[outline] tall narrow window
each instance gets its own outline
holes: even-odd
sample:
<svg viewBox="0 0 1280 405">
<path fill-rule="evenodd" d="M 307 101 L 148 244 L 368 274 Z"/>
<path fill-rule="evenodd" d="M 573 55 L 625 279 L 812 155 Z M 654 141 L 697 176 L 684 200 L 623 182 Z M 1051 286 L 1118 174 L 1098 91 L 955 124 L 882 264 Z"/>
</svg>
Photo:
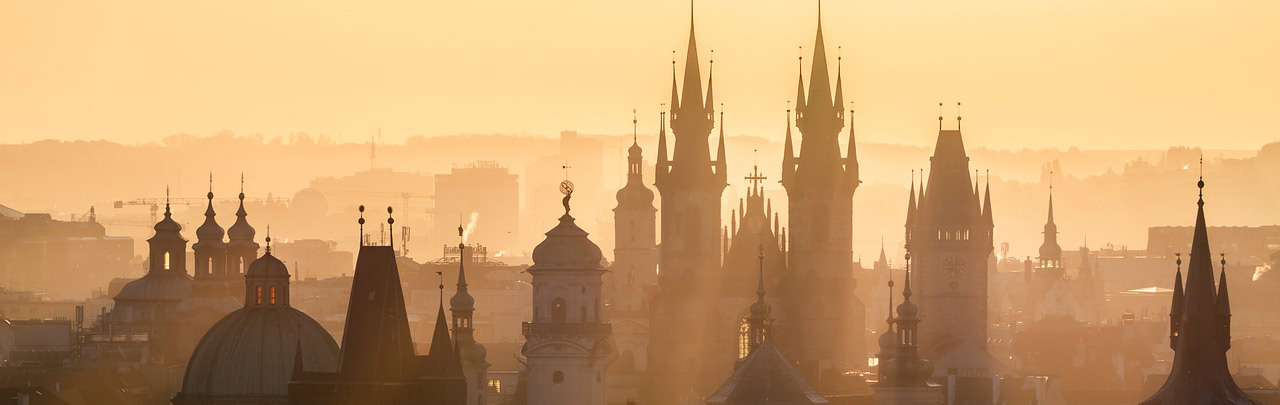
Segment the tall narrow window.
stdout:
<svg viewBox="0 0 1280 405">
<path fill-rule="evenodd" d="M 262 288 L 263 287 L 260 286 L 256 287 L 256 304 L 261 305 L 263 300 L 262 299 Z"/>
<path fill-rule="evenodd" d="M 555 298 L 552 303 L 552 323 L 564 323 L 567 321 L 566 310 L 566 301 L 562 298 Z"/>
<path fill-rule="evenodd" d="M 276 300 L 276 287 L 272 286 L 269 291 L 269 297 L 271 306 L 272 305 L 276 305 L 277 301 Z"/>
<path fill-rule="evenodd" d="M 169 252 L 165 252 L 163 256 L 163 269 L 166 270 L 170 270 L 171 268 L 171 261 L 170 259 L 171 257 Z"/>
</svg>

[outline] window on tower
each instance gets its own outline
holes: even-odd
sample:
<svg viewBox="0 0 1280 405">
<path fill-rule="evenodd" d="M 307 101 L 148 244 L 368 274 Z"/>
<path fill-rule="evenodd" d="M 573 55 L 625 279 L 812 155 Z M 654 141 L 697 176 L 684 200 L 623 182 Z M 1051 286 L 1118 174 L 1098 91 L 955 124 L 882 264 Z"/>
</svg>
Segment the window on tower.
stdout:
<svg viewBox="0 0 1280 405">
<path fill-rule="evenodd" d="M 170 270 L 171 268 L 171 256 L 169 252 L 165 252 L 163 255 L 163 269 L 166 270 Z"/>
<path fill-rule="evenodd" d="M 738 358 L 741 359 L 747 357 L 750 353 L 750 327 L 746 318 L 743 318 L 740 322 L 738 344 L 739 342 Z"/>
<path fill-rule="evenodd" d="M 552 301 L 552 323 L 566 323 L 567 320 L 566 305 L 565 299 L 557 297 Z"/>
</svg>

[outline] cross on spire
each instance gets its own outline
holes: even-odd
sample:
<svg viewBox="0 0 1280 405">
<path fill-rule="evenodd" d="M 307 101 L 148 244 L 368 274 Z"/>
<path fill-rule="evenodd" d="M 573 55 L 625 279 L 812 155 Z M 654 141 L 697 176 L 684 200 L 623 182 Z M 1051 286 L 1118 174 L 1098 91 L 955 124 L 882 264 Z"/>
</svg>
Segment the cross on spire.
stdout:
<svg viewBox="0 0 1280 405">
<path fill-rule="evenodd" d="M 751 184 L 753 190 L 759 190 L 760 184 L 768 178 L 760 173 L 758 169 L 758 165 L 753 165 L 753 172 L 749 175 L 743 178 Z"/>
<path fill-rule="evenodd" d="M 564 169 L 565 175 L 565 180 L 569 180 L 569 169 L 573 168 L 569 164 L 567 158 L 562 166 L 563 171 Z"/>
</svg>

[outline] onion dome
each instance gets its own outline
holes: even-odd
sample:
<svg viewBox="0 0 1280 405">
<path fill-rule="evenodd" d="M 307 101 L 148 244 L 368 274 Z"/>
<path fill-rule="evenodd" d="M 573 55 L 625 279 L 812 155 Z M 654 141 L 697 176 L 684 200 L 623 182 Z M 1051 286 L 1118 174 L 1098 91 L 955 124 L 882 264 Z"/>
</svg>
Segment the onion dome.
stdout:
<svg viewBox="0 0 1280 405">
<path fill-rule="evenodd" d="M 182 226 L 172 218 L 170 206 L 166 201 L 164 218 L 153 226 L 155 233 L 151 240 L 174 239 L 184 240 L 180 234 Z"/>
<path fill-rule="evenodd" d="M 646 209 L 653 210 L 655 195 L 653 191 L 642 184 L 642 181 L 629 181 L 627 185 L 617 191 L 616 198 L 618 204 L 616 209 Z"/>
<path fill-rule="evenodd" d="M 459 269 L 459 273 L 456 292 L 450 300 L 451 312 L 457 313 L 460 312 L 470 312 L 474 310 L 475 299 L 468 292 L 464 266 L 460 261 Z M 464 249 L 466 247 L 459 246 Z"/>
<path fill-rule="evenodd" d="M 897 332 L 893 328 L 891 322 L 886 331 L 880 335 L 878 342 L 880 350 L 879 353 L 879 357 L 886 358 L 891 358 L 894 352 L 896 352 L 898 344 L 897 342 L 898 338 Z"/>
<path fill-rule="evenodd" d="M 532 256 L 534 263 L 528 270 L 533 271 L 556 270 L 592 270 L 605 271 L 602 265 L 603 255 L 600 248 L 588 238 L 588 233 L 577 226 L 573 217 L 567 213 L 560 218 L 559 224 L 545 234 L 547 238 L 534 248 Z"/>
<path fill-rule="evenodd" d="M 224 229 L 217 223 L 215 218 L 216 214 L 213 205 L 213 200 L 214 194 L 210 192 L 206 195 L 209 201 L 204 215 L 205 219 L 204 223 L 196 230 L 197 242 L 191 247 L 198 248 L 206 246 L 215 246 L 221 244 L 223 241 L 225 233 Z"/>
<path fill-rule="evenodd" d="M 617 209 L 648 210 L 654 210 L 653 200 L 655 196 L 654 192 L 644 185 L 641 166 L 643 162 L 641 147 L 635 141 L 628 150 L 628 180 L 625 186 L 616 193 Z"/>
<path fill-rule="evenodd" d="M 247 214 L 244 205 L 245 194 L 242 192 L 238 195 L 239 201 L 239 207 L 236 213 L 237 218 L 235 223 L 226 231 L 231 244 L 243 244 L 257 246 L 253 241 L 257 231 L 249 224 L 246 218 Z"/>
<path fill-rule="evenodd" d="M 295 358 L 300 347 L 305 370 L 313 372 L 336 372 L 339 359 L 339 348 L 332 336 L 312 318 L 290 306 L 244 308 L 236 310 L 215 324 L 203 337 L 195 349 L 189 362 L 179 398 L 273 396 L 284 397 L 288 395 L 288 384 L 293 372 Z"/>
</svg>

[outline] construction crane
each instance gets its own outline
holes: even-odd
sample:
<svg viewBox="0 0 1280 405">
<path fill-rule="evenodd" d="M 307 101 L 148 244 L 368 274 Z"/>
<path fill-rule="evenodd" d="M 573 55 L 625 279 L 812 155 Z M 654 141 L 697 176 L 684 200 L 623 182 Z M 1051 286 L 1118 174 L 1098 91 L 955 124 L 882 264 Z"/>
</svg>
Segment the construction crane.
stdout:
<svg viewBox="0 0 1280 405">
<path fill-rule="evenodd" d="M 160 205 L 168 204 L 173 205 L 192 205 L 203 204 L 209 201 L 207 198 L 139 198 L 128 200 L 116 200 L 113 204 L 114 208 L 119 209 L 129 206 L 146 206 L 150 207 L 150 220 L 154 225 L 158 220 L 158 214 Z M 287 203 L 288 199 L 268 198 L 249 198 L 244 201 L 253 203 L 280 202 Z M 212 200 L 216 204 L 237 203 L 241 200 L 237 198 L 216 198 Z"/>
</svg>

